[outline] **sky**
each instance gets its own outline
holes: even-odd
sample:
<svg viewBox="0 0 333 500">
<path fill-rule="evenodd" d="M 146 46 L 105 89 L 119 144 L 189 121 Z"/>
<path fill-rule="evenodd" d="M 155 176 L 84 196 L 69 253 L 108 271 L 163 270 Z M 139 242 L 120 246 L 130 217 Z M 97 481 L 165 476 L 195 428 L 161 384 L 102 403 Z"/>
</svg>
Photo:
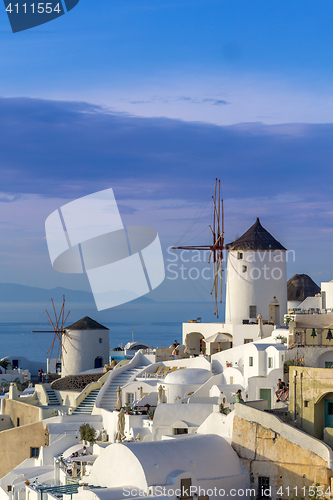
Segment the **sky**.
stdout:
<svg viewBox="0 0 333 500">
<path fill-rule="evenodd" d="M 62 275 L 51 268 L 45 239 L 44 222 L 49 214 L 68 201 L 112 186 L 124 224 L 152 226 L 158 231 L 168 266 L 168 247 L 177 243 L 205 243 L 210 239 L 211 199 L 216 176 L 221 179 L 225 210 L 225 238 L 231 241 L 245 232 L 259 216 L 262 223 L 286 248 L 295 250 L 295 261 L 288 264 L 288 278 L 296 273 L 308 273 L 317 283 L 333 279 L 331 252 L 333 235 L 332 171 L 333 127 L 332 111 L 333 47 L 332 27 L 333 5 L 330 1 L 194 0 L 81 0 L 75 8 L 58 19 L 39 27 L 13 34 L 4 8 L 0 9 L 0 231 L 0 281 L 43 287 L 65 286 L 75 289 L 89 289 L 85 276 Z M 205 297 L 210 287 L 205 283 L 167 279 L 151 296 L 155 300 L 198 300 L 197 284 Z M 190 233 L 183 237 L 190 224 Z"/>
</svg>

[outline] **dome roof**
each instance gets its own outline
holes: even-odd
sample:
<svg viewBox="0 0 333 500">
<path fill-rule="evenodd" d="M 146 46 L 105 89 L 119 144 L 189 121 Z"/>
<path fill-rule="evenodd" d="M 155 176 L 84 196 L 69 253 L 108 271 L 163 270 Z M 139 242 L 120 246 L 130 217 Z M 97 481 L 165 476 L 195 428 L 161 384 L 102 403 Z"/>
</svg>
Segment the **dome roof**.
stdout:
<svg viewBox="0 0 333 500">
<path fill-rule="evenodd" d="M 93 466 L 90 477 L 92 483 L 109 488 L 122 487 L 130 485 L 146 491 L 149 486 L 158 485 L 172 484 L 171 479 L 186 471 L 186 477 L 203 478 L 207 480 L 219 478 L 231 478 L 228 484 L 237 487 L 237 482 L 243 474 L 240 460 L 236 453 L 226 439 L 215 434 L 192 434 L 188 436 L 150 442 L 131 443 L 127 442 L 121 443 L 115 443 L 106 447 L 97 458 Z"/>
<path fill-rule="evenodd" d="M 228 250 L 260 251 L 271 250 L 286 250 L 261 224 L 258 217 L 256 222 L 239 238 L 232 242 L 227 245 Z"/>
<path fill-rule="evenodd" d="M 87 316 L 86 316 L 73 324 L 65 328 L 65 330 L 108 330 L 108 328 L 100 324 L 94 320 Z"/>
<path fill-rule="evenodd" d="M 182 370 L 177 370 L 171 373 L 166 376 L 164 382 L 165 384 L 180 385 L 201 385 L 205 383 L 212 375 L 212 374 L 209 370 L 196 368 L 187 368 Z"/>
<path fill-rule="evenodd" d="M 313 297 L 322 290 L 320 288 L 307 274 L 296 274 L 288 280 L 287 285 L 287 289 L 288 301 L 304 301 L 308 297 Z"/>
</svg>

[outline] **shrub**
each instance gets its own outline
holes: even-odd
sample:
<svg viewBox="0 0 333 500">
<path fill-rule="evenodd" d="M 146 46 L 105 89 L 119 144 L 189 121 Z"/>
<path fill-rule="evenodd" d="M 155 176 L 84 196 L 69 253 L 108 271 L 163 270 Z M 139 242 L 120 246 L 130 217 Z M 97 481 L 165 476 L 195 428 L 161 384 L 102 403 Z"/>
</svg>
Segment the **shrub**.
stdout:
<svg viewBox="0 0 333 500">
<path fill-rule="evenodd" d="M 96 431 L 94 427 L 87 423 L 85 423 L 81 425 L 79 429 L 80 433 L 80 437 L 82 441 L 83 440 L 91 443 L 95 443 L 96 441 Z"/>
</svg>

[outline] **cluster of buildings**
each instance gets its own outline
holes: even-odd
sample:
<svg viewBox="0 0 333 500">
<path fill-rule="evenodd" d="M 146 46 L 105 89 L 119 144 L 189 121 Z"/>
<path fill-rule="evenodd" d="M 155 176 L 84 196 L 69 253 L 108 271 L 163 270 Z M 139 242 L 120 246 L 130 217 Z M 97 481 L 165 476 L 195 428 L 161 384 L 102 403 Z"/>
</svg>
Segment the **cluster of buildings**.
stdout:
<svg viewBox="0 0 333 500">
<path fill-rule="evenodd" d="M 331 327 L 333 320 L 333 283 L 322 283 L 319 289 L 307 275 L 295 275 L 288 283 L 288 298 L 286 272 L 288 252 L 261 224 L 258 218 L 254 225 L 242 236 L 228 246 L 227 289 L 225 322 L 208 324 L 193 320 L 183 324 L 182 343 L 177 349 L 139 350 L 131 359 L 123 360 L 112 368 L 109 363 L 109 330 L 87 316 L 66 328 L 61 365 L 61 377 L 51 383 L 36 384 L 34 388 L 20 394 L 15 383 L 10 385 L 8 397 L 2 397 L 0 421 L 0 500 L 116 500 L 139 497 L 207 500 L 230 496 L 237 498 L 283 498 L 305 496 L 305 488 L 319 484 L 326 490 L 331 487 L 333 463 L 333 341 Z M 279 378 L 289 385 L 290 392 L 277 401 L 276 392 Z M 235 403 L 235 392 L 242 392 L 244 403 Z"/>
</svg>

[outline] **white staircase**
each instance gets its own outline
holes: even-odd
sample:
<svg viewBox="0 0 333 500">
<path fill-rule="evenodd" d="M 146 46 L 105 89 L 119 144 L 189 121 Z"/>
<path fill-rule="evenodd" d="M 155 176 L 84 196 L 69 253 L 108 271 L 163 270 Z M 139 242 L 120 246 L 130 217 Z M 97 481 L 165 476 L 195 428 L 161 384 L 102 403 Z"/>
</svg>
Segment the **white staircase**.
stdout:
<svg viewBox="0 0 333 500">
<path fill-rule="evenodd" d="M 112 411 L 116 409 L 117 395 L 117 390 L 118 386 L 122 387 L 132 378 L 133 378 L 146 367 L 144 366 L 137 367 L 131 368 L 114 375 L 110 381 L 110 383 L 106 382 L 107 385 L 103 394 L 98 404 L 99 407 L 105 409 Z"/>
</svg>

